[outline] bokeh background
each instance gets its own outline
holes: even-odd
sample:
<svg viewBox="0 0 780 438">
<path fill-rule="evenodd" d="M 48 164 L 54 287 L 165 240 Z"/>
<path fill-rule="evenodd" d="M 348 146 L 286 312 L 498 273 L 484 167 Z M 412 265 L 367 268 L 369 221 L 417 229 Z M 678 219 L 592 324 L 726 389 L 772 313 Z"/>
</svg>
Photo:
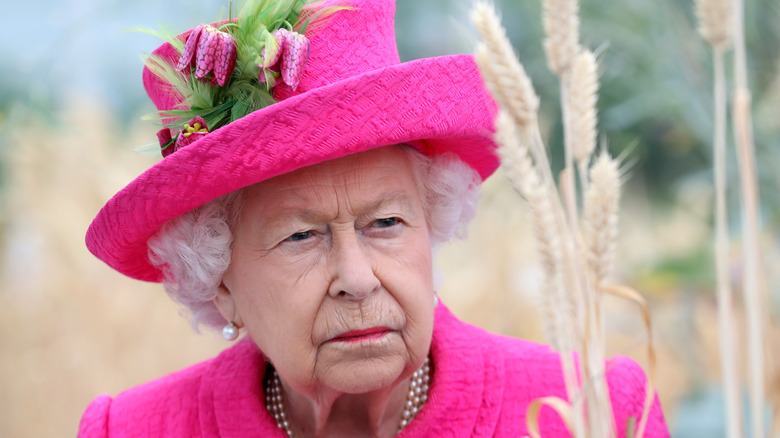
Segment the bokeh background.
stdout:
<svg viewBox="0 0 780 438">
<path fill-rule="evenodd" d="M 195 335 L 159 286 L 123 278 L 90 255 L 82 242 L 87 225 L 104 201 L 158 159 L 133 152 L 136 147 L 155 141 L 156 124 L 140 119 L 154 110 L 141 89 L 141 56 L 160 44 L 153 36 L 127 30 L 135 26 L 157 28 L 161 22 L 173 33 L 224 17 L 228 1 L 182 0 L 151 1 L 30 0 L 4 3 L 0 41 L 0 286 L 0 437 L 74 437 L 81 413 L 91 399 L 102 392 L 114 393 L 212 356 L 227 345 L 214 334 Z M 613 154 L 624 154 L 628 171 L 623 201 L 617 281 L 638 288 L 650 301 L 659 360 L 656 384 L 674 437 L 723 437 L 722 393 L 720 389 L 711 233 L 711 64 L 709 50 L 695 32 L 692 0 L 582 0 L 582 40 L 600 53 L 602 87 L 599 101 L 600 131 Z M 484 185 L 482 204 L 467 241 L 446 246 L 437 257 L 441 278 L 440 296 L 461 318 L 496 332 L 543 341 L 536 309 L 540 274 L 525 210 L 500 171 Z M 777 327 L 780 207 L 780 46 L 780 5 L 774 0 L 747 0 L 746 28 L 762 200 L 763 246 L 768 291 L 767 392 L 776 407 L 780 398 L 780 331 Z M 471 0 L 398 0 L 397 27 L 399 50 L 403 59 L 473 51 L 475 37 L 467 19 Z M 561 137 L 556 78 L 547 70 L 542 52 L 541 0 L 495 0 L 514 44 L 540 95 L 543 132 L 559 166 Z M 643 364 L 646 338 L 638 311 L 631 305 L 608 299 L 609 353 L 630 355 Z M 738 234 L 738 190 L 730 190 L 732 234 Z M 739 239 L 732 241 L 735 290 L 739 293 Z M 737 166 L 733 159 L 729 171 L 734 182 Z"/>
</svg>

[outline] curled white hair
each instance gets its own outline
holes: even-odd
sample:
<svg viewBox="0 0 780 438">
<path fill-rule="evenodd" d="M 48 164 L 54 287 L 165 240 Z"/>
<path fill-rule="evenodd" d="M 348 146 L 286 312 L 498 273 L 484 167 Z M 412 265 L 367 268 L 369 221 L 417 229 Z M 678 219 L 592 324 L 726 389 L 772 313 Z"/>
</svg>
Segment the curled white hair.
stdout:
<svg viewBox="0 0 780 438">
<path fill-rule="evenodd" d="M 193 328 L 197 331 L 200 324 L 215 328 L 223 326 L 226 322 L 219 312 L 213 302 L 221 282 L 222 277 L 230 264 L 233 238 L 231 228 L 237 220 L 243 199 L 243 191 L 239 190 L 225 195 L 177 217 L 167 222 L 156 235 L 148 240 L 150 262 L 163 271 L 163 284 L 169 296 L 183 307 L 183 313 L 190 318 Z"/>
<path fill-rule="evenodd" d="M 479 187 L 481 180 L 478 174 L 454 154 L 448 153 L 430 157 L 424 155 L 409 147 L 404 147 L 411 164 L 417 180 L 419 193 L 424 194 L 424 203 L 426 219 L 432 244 L 435 249 L 442 244 L 448 242 L 453 236 L 462 239 L 467 236 L 467 227 L 475 212 L 479 195 Z"/>
<path fill-rule="evenodd" d="M 200 324 L 217 329 L 222 327 L 226 322 L 219 312 L 213 301 L 216 296 L 224 274 L 230 265 L 233 237 L 231 230 L 238 220 L 243 200 L 243 190 L 238 190 L 214 200 L 169 221 L 148 243 L 150 262 L 161 269 L 164 275 L 163 285 L 173 300 L 181 304 L 196 331 Z M 411 163 L 419 191 L 424 196 L 424 208 L 433 250 L 454 237 L 465 238 L 468 224 L 474 215 L 479 194 L 480 176 L 455 155 L 450 153 L 428 157 L 405 145 L 401 148 Z"/>
</svg>

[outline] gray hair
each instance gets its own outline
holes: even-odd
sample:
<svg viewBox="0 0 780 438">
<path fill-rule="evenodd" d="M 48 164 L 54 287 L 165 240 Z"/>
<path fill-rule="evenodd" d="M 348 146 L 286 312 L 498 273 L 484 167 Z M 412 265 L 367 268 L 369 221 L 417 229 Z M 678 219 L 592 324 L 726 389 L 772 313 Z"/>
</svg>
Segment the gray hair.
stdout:
<svg viewBox="0 0 780 438">
<path fill-rule="evenodd" d="M 217 330 L 226 324 L 213 301 L 216 296 L 224 274 L 230 265 L 233 239 L 232 230 L 238 219 L 243 201 L 243 189 L 239 189 L 196 208 L 169 221 L 148 241 L 150 262 L 164 273 L 163 285 L 170 297 L 182 306 L 182 313 L 189 317 L 196 332 L 201 324 Z M 400 145 L 413 168 L 419 193 L 423 195 L 423 204 L 433 251 L 454 237 L 465 238 L 468 224 L 475 213 L 481 179 L 478 174 L 454 154 L 450 153 L 429 157 L 406 145 Z"/>
</svg>

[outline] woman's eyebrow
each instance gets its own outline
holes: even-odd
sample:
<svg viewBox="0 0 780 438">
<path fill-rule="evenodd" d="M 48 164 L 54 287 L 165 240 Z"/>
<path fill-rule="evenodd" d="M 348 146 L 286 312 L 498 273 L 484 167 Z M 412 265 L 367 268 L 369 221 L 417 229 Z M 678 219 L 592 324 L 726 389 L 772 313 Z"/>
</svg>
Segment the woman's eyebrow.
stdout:
<svg viewBox="0 0 780 438">
<path fill-rule="evenodd" d="M 406 209 L 410 209 L 411 204 L 408 193 L 397 191 L 390 192 L 387 192 L 383 194 L 377 199 L 359 208 L 363 212 L 370 212 L 378 210 L 389 205 L 398 205 Z"/>
<path fill-rule="evenodd" d="M 266 217 L 261 221 L 263 226 L 270 226 L 281 223 L 281 224 L 298 222 L 307 223 L 317 223 L 325 221 L 330 216 L 324 212 L 305 208 L 303 209 L 296 207 L 282 207 Z"/>
<path fill-rule="evenodd" d="M 322 211 L 305 207 L 300 207 L 293 205 L 280 207 L 261 220 L 261 224 L 263 227 L 293 222 L 314 223 L 319 223 L 326 222 L 332 218 L 332 212 Z M 409 194 L 401 191 L 390 191 L 382 194 L 377 198 L 366 202 L 358 204 L 354 212 L 358 216 L 364 216 L 369 215 L 381 209 L 390 206 L 398 206 L 407 212 L 412 210 Z"/>
</svg>

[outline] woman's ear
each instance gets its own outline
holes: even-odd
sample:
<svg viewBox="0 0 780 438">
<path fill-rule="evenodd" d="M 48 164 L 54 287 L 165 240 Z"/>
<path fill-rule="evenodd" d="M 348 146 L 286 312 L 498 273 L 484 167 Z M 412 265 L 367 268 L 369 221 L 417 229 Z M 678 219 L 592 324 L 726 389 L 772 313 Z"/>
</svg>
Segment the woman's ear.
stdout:
<svg viewBox="0 0 780 438">
<path fill-rule="evenodd" d="M 219 285 L 217 293 L 213 301 L 215 305 L 224 319 L 229 322 L 234 322 L 239 327 L 243 327 L 243 323 L 237 309 L 235 300 L 230 290 L 223 281 Z"/>
</svg>

